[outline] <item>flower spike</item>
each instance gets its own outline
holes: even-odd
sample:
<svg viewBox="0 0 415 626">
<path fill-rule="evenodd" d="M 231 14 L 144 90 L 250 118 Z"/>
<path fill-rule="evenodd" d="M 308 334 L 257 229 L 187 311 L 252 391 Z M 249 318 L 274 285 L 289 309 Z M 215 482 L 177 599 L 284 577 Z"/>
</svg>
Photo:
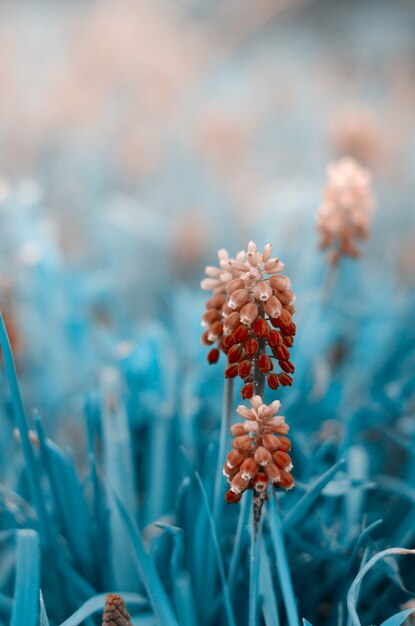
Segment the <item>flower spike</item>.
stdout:
<svg viewBox="0 0 415 626">
<path fill-rule="evenodd" d="M 123 598 L 118 594 L 107 594 L 103 616 L 102 626 L 132 626 L 132 623 L 130 615 L 127 610 Z"/>
<path fill-rule="evenodd" d="M 371 188 L 371 176 L 369 171 L 361 166 L 349 156 L 341 159 L 336 163 L 331 163 L 327 169 L 329 181 L 323 191 L 323 200 L 318 211 L 316 226 L 321 238 L 320 243 L 321 248 L 329 250 L 329 260 L 334 266 L 338 263 L 342 255 L 357 257 L 360 253 L 357 247 L 356 242 L 367 238 L 374 208 L 374 200 Z"/>
<path fill-rule="evenodd" d="M 287 374 L 294 372 L 294 367 L 289 360 L 289 351 L 293 343 L 296 328 L 292 320 L 295 298 L 289 278 L 280 274 L 284 265 L 278 258 L 271 258 L 272 248 L 270 242 L 265 246 L 263 252 L 259 252 L 255 243 L 250 241 L 246 252 L 240 251 L 233 260 L 225 250 L 218 251 L 219 267 L 207 266 L 206 271 L 208 277 L 201 282 L 201 288 L 215 292 L 213 297 L 208 300 L 201 324 L 206 327 L 202 336 L 202 342 L 211 347 L 207 357 L 210 364 L 216 363 L 219 359 L 220 351 L 227 355 L 228 366 L 225 370 L 225 378 L 240 377 L 244 383 L 241 392 L 242 399 L 249 399 L 258 389 L 258 382 L 255 378 L 256 369 L 266 376 L 269 388 L 275 390 L 280 385 L 288 384 Z"/>
</svg>

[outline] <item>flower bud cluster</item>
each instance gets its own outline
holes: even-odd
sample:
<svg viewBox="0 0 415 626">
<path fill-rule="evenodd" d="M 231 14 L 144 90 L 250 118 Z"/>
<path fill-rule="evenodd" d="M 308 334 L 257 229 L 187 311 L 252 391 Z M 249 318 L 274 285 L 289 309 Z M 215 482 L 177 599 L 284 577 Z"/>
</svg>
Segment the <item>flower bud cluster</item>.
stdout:
<svg viewBox="0 0 415 626">
<path fill-rule="evenodd" d="M 279 385 L 291 385 L 295 367 L 290 360 L 290 349 L 293 344 L 296 328 L 292 319 L 295 298 L 289 278 L 280 274 L 284 265 L 278 258 L 271 258 L 272 250 L 271 244 L 267 244 L 262 253 L 258 252 L 254 242 L 249 242 L 247 252 L 239 252 L 235 259 L 230 258 L 226 250 L 219 250 L 219 267 L 206 267 L 207 277 L 200 283 L 203 289 L 213 291 L 213 296 L 207 301 L 202 323 L 206 328 L 202 336 L 202 343 L 212 346 L 208 356 L 209 363 L 217 363 L 221 352 L 227 355 L 228 365 L 225 371 L 225 378 L 240 377 L 244 383 L 240 393 L 243 399 L 251 398 L 255 392 L 255 372 L 265 376 L 268 386 L 275 391 Z"/>
<path fill-rule="evenodd" d="M 374 200 L 371 188 L 371 176 L 369 171 L 361 166 L 353 159 L 345 156 L 336 163 L 331 163 L 327 169 L 329 181 L 323 191 L 323 200 L 319 208 L 316 225 L 321 237 L 320 244 L 323 249 L 330 249 L 329 259 L 332 264 L 336 264 L 342 255 L 354 257 L 360 256 L 356 243 L 357 240 L 365 240 L 368 236 L 374 205 Z"/>
<path fill-rule="evenodd" d="M 129 612 L 127 611 L 125 603 L 122 597 L 118 594 L 107 594 L 103 616 L 102 625 L 105 626 L 132 626 L 131 618 Z"/>
<path fill-rule="evenodd" d="M 234 436 L 232 451 L 227 455 L 223 471 L 230 485 L 230 489 L 226 493 L 225 498 L 228 503 L 238 502 L 245 491 L 251 489 L 265 498 L 269 484 L 289 490 L 295 485 L 291 473 L 292 466 L 291 459 L 288 453 L 291 448 L 291 443 L 287 435 L 290 427 L 285 423 L 285 417 L 276 415 L 280 409 L 281 403 L 277 400 L 268 405 L 264 404 L 260 396 L 255 396 L 250 400 L 251 408 L 241 405 L 237 408 L 237 413 L 246 421 L 232 425 L 231 431 Z"/>
</svg>

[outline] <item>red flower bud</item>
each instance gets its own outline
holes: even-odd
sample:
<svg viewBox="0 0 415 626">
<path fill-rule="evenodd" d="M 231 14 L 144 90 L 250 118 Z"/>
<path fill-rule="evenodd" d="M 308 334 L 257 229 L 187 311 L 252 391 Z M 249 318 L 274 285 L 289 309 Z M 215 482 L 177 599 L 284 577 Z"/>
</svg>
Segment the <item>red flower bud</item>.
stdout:
<svg viewBox="0 0 415 626">
<path fill-rule="evenodd" d="M 267 336 L 269 332 L 269 328 L 267 323 L 264 318 L 260 317 L 259 317 L 252 323 L 252 328 L 255 334 L 258 338 L 263 338 Z"/>
<path fill-rule="evenodd" d="M 218 349 L 214 348 L 215 349 L 210 350 L 207 357 L 209 364 L 213 364 L 217 362 L 220 354 Z"/>
<path fill-rule="evenodd" d="M 275 463 L 280 469 L 289 471 L 292 467 L 292 464 L 290 456 L 285 452 L 280 450 L 275 451 L 273 455 L 273 459 Z"/>
<path fill-rule="evenodd" d="M 281 368 L 282 369 L 286 372 L 290 373 L 294 373 L 295 369 L 295 367 L 289 360 L 285 361 L 279 360 L 279 364 Z"/>
<path fill-rule="evenodd" d="M 239 362 L 240 359 L 242 354 L 242 349 L 240 345 L 234 345 L 229 349 L 228 354 L 227 353 L 229 363 L 231 364 Z"/>
<path fill-rule="evenodd" d="M 263 473 L 260 473 L 256 474 L 253 480 L 253 487 L 255 491 L 260 492 L 265 492 L 267 489 L 268 484 L 268 480 L 267 476 Z"/>
<path fill-rule="evenodd" d="M 258 341 L 252 338 L 248 339 L 245 345 L 245 351 L 248 357 L 252 357 L 255 356 L 258 351 L 259 347 Z"/>
<path fill-rule="evenodd" d="M 203 314 L 202 319 L 206 324 L 203 325 L 210 325 L 219 320 L 220 320 L 220 315 L 218 311 L 214 309 L 209 309 Z"/>
<path fill-rule="evenodd" d="M 280 445 L 279 450 L 286 452 L 290 451 L 291 449 L 291 442 L 289 438 L 283 436 L 279 436 L 278 439 Z"/>
<path fill-rule="evenodd" d="M 236 493 L 230 490 L 228 491 L 227 491 L 224 497 L 225 497 L 226 502 L 231 504 L 239 502 L 241 498 L 242 494 L 240 493 Z"/>
<path fill-rule="evenodd" d="M 208 339 L 211 340 L 216 340 L 220 338 L 222 336 L 223 332 L 223 326 L 221 322 L 217 321 L 217 322 L 213 323 L 208 330 Z"/>
<path fill-rule="evenodd" d="M 240 378 L 245 379 L 250 374 L 252 366 L 251 362 L 247 360 L 243 360 L 239 365 L 238 372 L 238 376 L 239 374 Z"/>
<path fill-rule="evenodd" d="M 277 347 L 281 345 L 283 341 L 283 339 L 281 335 L 278 331 L 272 329 L 269 333 L 268 338 L 268 342 L 270 347 Z"/>
<path fill-rule="evenodd" d="M 226 335 L 223 339 L 222 343 L 223 347 L 226 352 L 230 350 L 231 347 L 235 345 L 235 339 L 231 333 L 230 335 Z"/>
<path fill-rule="evenodd" d="M 209 333 L 209 329 L 206 329 L 203 333 L 201 339 L 201 341 L 203 345 L 211 345 L 215 342 L 213 340 L 209 339 L 208 335 Z"/>
<path fill-rule="evenodd" d="M 233 378 L 237 376 L 238 374 L 238 365 L 236 364 L 235 364 L 228 366 L 224 373 L 226 379 L 227 378 Z"/>
<path fill-rule="evenodd" d="M 273 354 L 280 360 L 285 361 L 289 359 L 290 357 L 290 352 L 286 346 L 284 345 L 280 345 L 273 350 Z"/>
<path fill-rule="evenodd" d="M 284 344 L 289 347 L 292 347 L 294 340 L 292 336 L 290 335 L 281 335 L 283 340 Z"/>
<path fill-rule="evenodd" d="M 234 330 L 233 334 L 234 340 L 235 338 L 236 343 L 241 343 L 245 341 L 247 339 L 248 335 L 248 329 L 245 325 L 241 324 Z"/>
<path fill-rule="evenodd" d="M 279 385 L 279 380 L 278 376 L 274 373 L 272 373 L 268 375 L 267 379 L 268 385 L 271 389 L 275 390 L 278 389 Z"/>
<path fill-rule="evenodd" d="M 284 386 L 292 386 L 293 379 L 292 378 L 289 374 L 282 372 L 284 373 L 279 374 L 278 376 L 280 384 Z"/>
<path fill-rule="evenodd" d="M 218 309 L 218 310 L 222 307 L 225 302 L 225 298 L 224 295 L 220 294 L 216 294 L 206 302 L 206 308 L 209 309 Z"/>
<path fill-rule="evenodd" d="M 282 487 L 288 490 L 294 487 L 294 479 L 291 474 L 287 472 L 282 470 L 281 472 L 281 476 L 280 480 L 279 487 Z"/>
<path fill-rule="evenodd" d="M 258 358 L 258 368 L 261 372 L 265 374 L 269 372 L 272 368 L 272 364 L 270 359 L 268 355 L 264 354 L 261 354 Z"/>
<path fill-rule="evenodd" d="M 241 391 L 241 395 L 242 399 L 248 399 L 252 397 L 254 393 L 254 387 L 253 383 L 247 383 L 242 387 Z"/>
</svg>

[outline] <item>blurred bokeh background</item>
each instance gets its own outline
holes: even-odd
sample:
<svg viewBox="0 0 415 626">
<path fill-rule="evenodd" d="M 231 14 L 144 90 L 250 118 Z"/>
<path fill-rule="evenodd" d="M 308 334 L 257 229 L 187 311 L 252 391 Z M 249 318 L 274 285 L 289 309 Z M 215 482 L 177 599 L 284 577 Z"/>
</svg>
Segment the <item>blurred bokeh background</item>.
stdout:
<svg viewBox="0 0 415 626">
<path fill-rule="evenodd" d="M 198 280 L 219 247 L 242 248 L 250 238 L 275 243 L 275 253 L 289 263 L 289 272 L 303 296 L 317 259 L 314 220 L 328 161 L 348 153 L 372 170 L 378 207 L 372 240 L 367 246 L 364 261 L 381 287 L 383 276 L 393 274 L 397 284 L 410 285 L 414 262 L 413 179 L 415 155 L 413 115 L 415 100 L 415 11 L 413 2 L 277 0 L 206 2 L 195 0 L 107 1 L 41 2 L 2 2 L 0 9 L 0 292 L 29 399 L 47 412 L 62 396 L 86 386 L 97 362 L 131 338 L 143 321 L 184 315 L 185 304 L 177 304 L 181 287 L 194 290 L 188 324 L 199 325 Z"/>
</svg>

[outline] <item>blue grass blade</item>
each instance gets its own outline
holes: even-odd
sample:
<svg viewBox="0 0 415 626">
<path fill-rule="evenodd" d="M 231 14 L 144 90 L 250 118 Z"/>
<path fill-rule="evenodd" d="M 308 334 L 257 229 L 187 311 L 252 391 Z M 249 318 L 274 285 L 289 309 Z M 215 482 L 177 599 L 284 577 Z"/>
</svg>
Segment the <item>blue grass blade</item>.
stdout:
<svg viewBox="0 0 415 626">
<path fill-rule="evenodd" d="M 114 497 L 116 501 L 129 536 L 134 547 L 137 558 L 137 565 L 141 578 L 154 612 L 157 617 L 160 626 L 179 626 L 169 599 L 165 591 L 151 555 L 147 551 L 142 540 L 139 530 L 135 521 L 124 507 L 122 503 L 114 492 Z M 122 562 L 125 556 L 120 554 L 119 557 Z"/>
<path fill-rule="evenodd" d="M 41 486 L 40 475 L 31 443 L 29 437 L 29 430 L 25 411 L 19 388 L 13 356 L 3 317 L 0 311 L 0 346 L 3 353 L 6 375 L 11 394 L 12 404 L 15 417 L 20 436 L 21 444 L 26 466 L 26 473 L 33 502 L 35 508 L 38 516 L 39 524 L 39 531 L 42 537 L 48 542 L 52 541 L 53 533 L 45 503 Z"/>
<path fill-rule="evenodd" d="M 364 577 L 371 568 L 381 559 L 394 555 L 415 555 L 415 550 L 411 550 L 402 548 L 389 548 L 389 549 L 379 552 L 369 560 L 359 572 L 352 584 L 347 595 L 347 605 L 351 622 L 355 626 L 362 626 L 357 613 L 357 605 L 361 583 Z"/>
<path fill-rule="evenodd" d="M 199 475 L 196 471 L 195 475 L 202 495 L 202 499 L 208 519 L 216 558 L 219 571 L 219 576 L 221 581 L 224 599 L 225 609 L 227 619 L 229 626 L 236 626 L 228 585 L 225 574 L 225 570 L 219 543 L 216 531 L 214 520 L 210 509 L 207 494 Z"/>
<path fill-rule="evenodd" d="M 170 442 L 172 435 L 172 421 L 168 416 L 158 415 L 156 419 L 151 420 L 149 426 L 150 431 L 148 445 L 146 450 L 147 454 L 147 467 L 152 466 L 152 471 L 148 473 L 146 483 L 147 490 L 145 512 L 145 522 L 150 523 L 155 519 L 159 518 L 168 511 L 169 479 L 165 473 L 165 465 L 172 465 L 168 458 L 165 458 L 163 463 L 154 463 L 154 459 L 158 459 L 161 449 L 164 455 L 169 455 L 171 448 Z"/>
<path fill-rule="evenodd" d="M 303 626 L 313 626 L 310 623 L 310 622 L 303 618 Z"/>
<path fill-rule="evenodd" d="M 267 508 L 270 514 L 268 524 L 270 531 L 272 543 L 274 547 L 277 564 L 277 573 L 283 597 L 286 610 L 288 626 L 299 626 L 299 621 L 297 609 L 285 547 L 283 537 L 282 526 L 277 509 L 275 495 L 271 493 Z"/>
<path fill-rule="evenodd" d="M 364 543 L 366 539 L 370 534 L 374 530 L 383 524 L 383 520 L 379 519 L 374 522 L 362 531 L 354 545 L 353 551 L 350 558 L 350 568 L 352 568 L 355 559 L 361 547 Z"/>
<path fill-rule="evenodd" d="M 269 557 L 265 548 L 264 541 L 261 544 L 261 558 L 260 579 L 260 594 L 262 605 L 262 611 L 265 623 L 266 626 L 279 626 L 280 623 L 273 582 L 271 572 L 271 565 Z"/>
<path fill-rule="evenodd" d="M 328 470 L 318 479 L 311 485 L 309 489 L 285 516 L 282 523 L 282 527 L 283 531 L 290 530 L 293 526 L 301 521 L 313 505 L 325 487 L 332 479 L 339 470 L 345 463 L 345 459 L 340 459 L 337 463 Z"/>
<path fill-rule="evenodd" d="M 171 576 L 175 601 L 175 607 L 178 615 L 180 626 L 196 626 L 197 622 L 195 606 L 190 576 L 183 568 L 184 565 L 183 560 L 185 547 L 183 530 L 170 524 L 162 522 L 157 522 L 156 526 L 164 529 L 174 537 L 174 546 L 173 553 L 171 557 Z"/>
<path fill-rule="evenodd" d="M 94 555 L 91 549 L 92 542 L 91 533 L 91 520 L 82 489 L 73 466 L 63 452 L 54 442 L 46 438 L 41 420 L 37 416 L 36 421 L 36 428 L 39 440 L 40 451 L 45 471 L 48 476 L 63 532 L 68 540 L 81 571 L 87 578 L 92 579 L 94 574 Z"/>
<path fill-rule="evenodd" d="M 380 626 L 401 626 L 405 622 L 407 618 L 415 612 L 415 608 L 411 608 L 400 612 L 394 615 L 383 622 Z"/>
<path fill-rule="evenodd" d="M 38 618 L 38 607 L 40 587 L 40 559 L 39 534 L 32 530 L 19 530 L 17 533 L 17 557 L 14 602 L 11 621 L 11 626 L 36 626 Z"/>
<path fill-rule="evenodd" d="M 249 528 L 249 517 L 251 509 L 249 498 L 243 498 L 240 507 L 237 527 L 229 569 L 228 578 L 231 591 L 237 581 L 238 567 L 243 551 L 246 546 L 246 540 Z"/>
<path fill-rule="evenodd" d="M 359 568 L 359 573 L 361 572 L 368 561 L 369 555 L 369 549 L 368 547 L 364 550 L 363 554 Z M 360 592 L 362 582 L 361 578 L 358 583 L 357 585 L 356 583 L 355 593 L 356 599 L 358 599 Z M 351 626 L 352 622 L 352 618 L 350 614 L 350 612 L 347 619 L 347 626 Z"/>
<path fill-rule="evenodd" d="M 13 605 L 13 599 L 6 595 L 2 593 L 0 593 L 0 615 L 9 618 L 10 615 L 12 611 Z"/>
<path fill-rule="evenodd" d="M 83 622 L 87 618 L 98 612 L 103 612 L 107 593 L 103 593 L 95 596 L 89 599 L 71 616 L 59 626 L 77 626 Z M 147 601 L 141 596 L 137 594 L 128 592 L 120 592 L 120 594 L 126 603 L 127 607 L 143 609 L 147 606 Z"/>
<path fill-rule="evenodd" d="M 43 598 L 43 594 L 40 590 L 39 598 L 40 612 L 40 626 L 50 626 L 50 623 L 47 614 Z"/>
<path fill-rule="evenodd" d="M 132 447 L 127 416 L 124 406 L 120 403 L 121 383 L 118 371 L 113 368 L 106 368 L 102 375 L 102 388 L 103 404 L 101 413 L 104 460 L 104 473 L 106 482 L 116 494 L 130 516 L 135 517 L 136 511 L 134 469 L 132 459 Z M 137 588 L 137 573 L 132 561 L 124 558 L 120 559 L 121 554 L 128 555 L 129 540 L 124 531 L 124 524 L 120 516 L 119 510 L 113 498 L 109 497 L 108 505 L 109 511 L 111 566 L 113 574 L 115 587 L 132 591 Z"/>
<path fill-rule="evenodd" d="M 251 520 L 250 529 L 251 535 L 250 558 L 249 598 L 249 626 L 258 626 L 259 605 L 259 580 L 260 558 L 260 547 L 263 541 L 262 534 L 262 518 L 261 518 L 257 536 L 253 527 L 252 518 Z"/>
<path fill-rule="evenodd" d="M 344 543 L 349 543 L 358 534 L 360 521 L 362 517 L 362 513 L 367 492 L 362 486 L 369 479 L 368 472 L 369 461 L 367 451 L 361 446 L 352 446 L 349 451 L 347 458 L 348 474 L 352 483 L 347 491 L 345 498 L 346 519 Z"/>
</svg>

